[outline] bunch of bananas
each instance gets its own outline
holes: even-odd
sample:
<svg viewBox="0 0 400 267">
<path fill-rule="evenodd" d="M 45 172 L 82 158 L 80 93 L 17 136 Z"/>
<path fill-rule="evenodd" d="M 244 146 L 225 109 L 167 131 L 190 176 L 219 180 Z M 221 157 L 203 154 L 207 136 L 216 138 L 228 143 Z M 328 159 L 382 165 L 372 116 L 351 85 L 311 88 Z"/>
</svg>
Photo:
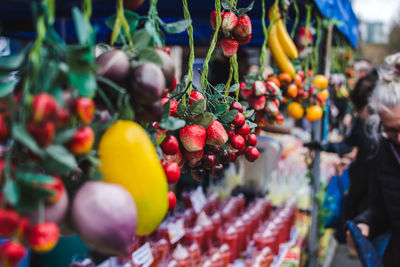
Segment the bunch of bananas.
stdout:
<svg viewBox="0 0 400 267">
<path fill-rule="evenodd" d="M 288 73 L 294 78 L 295 74 L 295 69 L 293 65 L 289 59 L 296 59 L 298 56 L 298 52 L 296 47 L 293 41 L 290 37 L 284 24 L 283 23 L 278 7 L 272 6 L 269 11 L 269 18 L 272 25 L 270 33 L 268 40 L 268 46 L 276 63 L 281 71 Z"/>
</svg>

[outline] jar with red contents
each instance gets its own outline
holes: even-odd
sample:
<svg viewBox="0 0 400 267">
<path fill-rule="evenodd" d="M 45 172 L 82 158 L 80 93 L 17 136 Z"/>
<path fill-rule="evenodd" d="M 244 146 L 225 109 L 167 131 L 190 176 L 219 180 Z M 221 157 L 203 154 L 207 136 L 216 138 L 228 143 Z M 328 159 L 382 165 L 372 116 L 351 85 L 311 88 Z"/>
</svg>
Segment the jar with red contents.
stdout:
<svg viewBox="0 0 400 267">
<path fill-rule="evenodd" d="M 191 259 L 188 250 L 184 247 L 182 245 L 178 244 L 177 248 L 175 249 L 173 254 L 172 256 L 173 260 L 175 260 L 177 264 L 176 266 L 179 267 L 184 267 L 191 266 Z"/>
<path fill-rule="evenodd" d="M 212 246 L 212 237 L 214 230 L 214 226 L 211 219 L 207 216 L 205 212 L 201 212 L 200 215 L 199 215 L 196 223 L 197 225 L 202 227 L 204 233 L 202 245 L 201 247 L 203 252 L 207 252 Z"/>
<path fill-rule="evenodd" d="M 226 267 L 229 263 L 230 261 L 231 251 L 230 253 L 230 248 L 227 244 L 223 244 L 219 249 L 219 251 L 224 262 L 224 263 Z"/>
<path fill-rule="evenodd" d="M 193 242 L 197 242 L 198 246 L 201 247 L 203 242 L 204 232 L 202 227 L 197 225 L 195 227 L 191 228 L 187 228 L 185 229 L 184 242 L 187 244 L 192 244 Z"/>
<path fill-rule="evenodd" d="M 200 248 L 197 243 L 198 242 L 195 242 L 189 246 L 188 249 L 189 254 L 192 262 L 193 266 L 198 266 L 200 264 L 201 256 L 201 252 Z"/>
<path fill-rule="evenodd" d="M 238 248 L 237 255 L 240 255 L 241 252 L 245 250 L 246 250 L 247 244 L 245 237 L 246 229 L 242 220 L 241 219 L 237 219 L 234 224 L 235 228 L 236 227 L 238 235 Z"/>
<path fill-rule="evenodd" d="M 219 211 L 216 211 L 211 218 L 212 224 L 214 225 L 214 229 L 212 235 L 212 237 L 213 243 L 218 243 L 219 240 L 217 236 L 217 231 L 221 228 L 222 224 L 222 219 Z"/>
<path fill-rule="evenodd" d="M 238 245 L 238 235 L 236 227 L 235 227 L 232 225 L 230 225 L 222 234 L 222 239 L 223 243 L 226 243 L 230 248 L 231 254 L 230 261 L 232 264 L 237 257 Z"/>
</svg>

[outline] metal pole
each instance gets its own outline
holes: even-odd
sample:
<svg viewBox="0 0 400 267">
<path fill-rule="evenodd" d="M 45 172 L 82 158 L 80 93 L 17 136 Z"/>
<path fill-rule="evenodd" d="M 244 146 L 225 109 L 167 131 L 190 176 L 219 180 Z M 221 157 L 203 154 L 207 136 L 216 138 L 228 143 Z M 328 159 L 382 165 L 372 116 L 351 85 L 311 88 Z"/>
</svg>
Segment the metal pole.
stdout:
<svg viewBox="0 0 400 267">
<path fill-rule="evenodd" d="M 318 251 L 319 247 L 318 224 L 318 218 L 319 204 L 316 198 L 320 190 L 320 151 L 316 149 L 313 161 L 311 175 L 312 173 L 312 186 L 311 195 L 312 199 L 311 222 L 311 226 L 310 230 L 308 247 L 309 251 L 308 267 L 318 267 Z M 332 40 L 333 25 L 331 22 L 328 27 L 327 32 L 325 55 L 323 62 L 319 62 L 319 71 L 323 70 L 325 76 L 329 76 L 330 72 L 330 65 L 331 61 L 330 59 Z M 321 142 L 322 138 L 323 126 L 323 118 L 313 124 L 313 137 L 314 141 Z M 323 49 L 323 47 L 319 47 L 318 49 Z M 325 113 L 324 116 L 328 116 Z"/>
</svg>

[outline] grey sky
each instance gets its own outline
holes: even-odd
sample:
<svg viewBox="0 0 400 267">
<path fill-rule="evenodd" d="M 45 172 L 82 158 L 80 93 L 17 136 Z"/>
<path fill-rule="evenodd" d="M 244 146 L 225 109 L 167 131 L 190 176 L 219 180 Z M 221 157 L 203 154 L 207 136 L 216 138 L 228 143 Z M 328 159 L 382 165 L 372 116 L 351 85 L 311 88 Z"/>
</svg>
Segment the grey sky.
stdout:
<svg viewBox="0 0 400 267">
<path fill-rule="evenodd" d="M 386 27 L 389 26 L 391 21 L 397 16 L 397 18 L 400 17 L 400 0 L 353 0 L 353 7 L 357 16 L 361 19 L 365 21 L 380 21 L 384 22 Z"/>
</svg>

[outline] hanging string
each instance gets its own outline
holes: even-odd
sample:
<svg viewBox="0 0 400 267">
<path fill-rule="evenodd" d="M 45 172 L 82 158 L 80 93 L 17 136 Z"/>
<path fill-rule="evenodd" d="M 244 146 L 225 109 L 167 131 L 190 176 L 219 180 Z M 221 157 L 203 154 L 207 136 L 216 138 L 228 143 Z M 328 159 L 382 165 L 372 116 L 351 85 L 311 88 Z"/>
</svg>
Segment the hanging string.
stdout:
<svg viewBox="0 0 400 267">
<path fill-rule="evenodd" d="M 231 83 L 233 75 L 234 69 L 233 71 L 234 65 L 234 57 L 232 57 L 234 56 L 230 57 L 230 67 L 228 79 L 225 86 L 225 96 L 228 96 L 229 94 L 229 90 Z"/>
<path fill-rule="evenodd" d="M 306 7 L 306 23 L 305 28 L 306 28 L 305 32 L 306 40 L 306 53 L 305 72 L 306 82 L 308 82 L 309 78 L 308 72 L 309 70 L 309 66 L 310 54 L 308 50 L 309 42 L 309 37 L 308 39 L 309 34 L 309 30 L 311 21 L 311 14 L 312 8 L 311 4 L 307 4 Z"/>
<path fill-rule="evenodd" d="M 189 97 L 191 92 L 192 86 L 193 75 L 194 55 L 194 44 L 193 31 L 193 27 L 194 26 L 190 25 L 187 30 L 188 35 L 189 39 L 189 43 L 190 51 L 188 67 L 188 75 L 187 80 L 189 84 L 188 93 Z M 185 19 L 190 20 L 191 20 L 191 16 L 188 7 L 187 0 L 182 0 L 183 4 L 184 11 L 184 15 Z M 184 94 L 182 100 L 183 104 L 186 105 L 186 94 Z"/>
<path fill-rule="evenodd" d="M 236 53 L 233 57 L 234 65 L 234 78 L 235 84 L 238 84 L 239 82 L 239 77 L 238 64 L 237 57 Z M 239 87 L 236 92 L 236 101 L 238 101 L 239 97 L 240 87 Z"/>
<path fill-rule="evenodd" d="M 207 86 L 208 69 L 208 65 L 211 58 L 213 52 L 216 46 L 218 35 L 219 30 L 221 25 L 221 16 L 220 12 L 221 8 L 220 0 L 216 0 L 215 3 L 215 7 L 217 15 L 217 23 L 215 31 L 206 57 L 203 65 L 203 69 L 202 73 L 201 82 L 203 93 L 203 95 L 205 91 Z"/>
<path fill-rule="evenodd" d="M 84 0 L 82 6 L 83 13 L 85 17 L 89 22 L 92 14 L 92 1 L 90 0 Z"/>
<path fill-rule="evenodd" d="M 317 19 L 317 24 L 316 39 L 316 43 L 314 51 L 314 60 L 316 63 L 317 65 L 319 62 L 319 51 L 320 45 L 322 38 L 322 20 L 320 16 L 317 16 L 316 21 Z M 318 69 L 314 69 L 314 74 L 317 70 Z"/>
<path fill-rule="evenodd" d="M 291 37 L 293 40 L 295 36 L 295 32 L 298 25 L 299 19 L 299 14 L 300 14 L 298 5 L 296 0 L 293 0 L 293 4 L 295 12 L 295 19 L 292 29 L 291 33 Z"/>
</svg>

